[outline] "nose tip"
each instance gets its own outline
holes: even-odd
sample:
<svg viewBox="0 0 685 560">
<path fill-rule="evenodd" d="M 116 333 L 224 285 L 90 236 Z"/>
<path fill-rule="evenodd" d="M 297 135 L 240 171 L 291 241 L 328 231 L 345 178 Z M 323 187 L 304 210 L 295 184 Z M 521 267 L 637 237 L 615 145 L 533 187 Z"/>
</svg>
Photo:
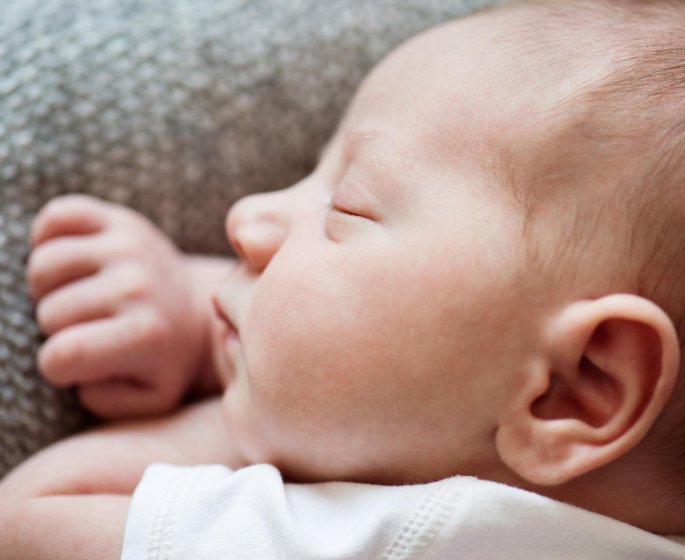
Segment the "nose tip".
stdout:
<svg viewBox="0 0 685 560">
<path fill-rule="evenodd" d="M 285 230 L 279 224 L 268 221 L 257 221 L 241 222 L 231 229 L 231 241 L 240 258 L 246 262 L 250 268 L 260 272 L 267 266 L 282 244 L 285 237 Z"/>
<path fill-rule="evenodd" d="M 283 191 L 253 194 L 241 199 L 235 203 L 228 213 L 226 224 L 227 235 L 230 242 L 243 262 L 254 271 L 260 272 L 266 267 L 282 245 L 287 235 L 290 222 L 289 206 L 285 203 Z"/>
</svg>

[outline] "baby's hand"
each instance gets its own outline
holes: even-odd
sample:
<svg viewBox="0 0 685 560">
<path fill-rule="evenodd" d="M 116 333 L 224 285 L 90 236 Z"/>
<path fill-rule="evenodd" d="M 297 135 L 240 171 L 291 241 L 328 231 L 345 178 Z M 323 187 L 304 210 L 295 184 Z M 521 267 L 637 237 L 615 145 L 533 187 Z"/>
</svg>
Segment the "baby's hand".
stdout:
<svg viewBox="0 0 685 560">
<path fill-rule="evenodd" d="M 205 335 L 202 316 L 193 300 L 191 278 L 182 256 L 169 239 L 143 216 L 127 208 L 84 195 L 68 195 L 51 200 L 35 218 L 31 230 L 32 250 L 27 269 L 27 280 L 41 330 L 48 338 L 38 353 L 38 367 L 47 380 L 58 386 L 77 386 L 80 400 L 86 408 L 103 417 L 111 418 L 158 413 L 172 409 L 188 390 L 202 354 Z"/>
</svg>

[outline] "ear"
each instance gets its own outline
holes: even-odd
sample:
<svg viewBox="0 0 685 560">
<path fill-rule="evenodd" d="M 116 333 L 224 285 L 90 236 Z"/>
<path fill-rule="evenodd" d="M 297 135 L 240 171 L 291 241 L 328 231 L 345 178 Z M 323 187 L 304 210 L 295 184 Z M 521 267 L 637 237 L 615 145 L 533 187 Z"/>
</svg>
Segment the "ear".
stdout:
<svg viewBox="0 0 685 560">
<path fill-rule="evenodd" d="M 542 356 L 530 369 L 511 409 L 501 422 L 496 435 L 497 450 L 504 463 L 517 474 L 533 484 L 544 485 L 560 484 L 613 461 L 629 451 L 642 439 L 661 412 L 672 391 L 678 374 L 680 353 L 677 334 L 671 320 L 657 305 L 641 297 L 625 294 L 613 294 L 590 301 L 577 301 L 563 308 L 545 328 Z"/>
</svg>

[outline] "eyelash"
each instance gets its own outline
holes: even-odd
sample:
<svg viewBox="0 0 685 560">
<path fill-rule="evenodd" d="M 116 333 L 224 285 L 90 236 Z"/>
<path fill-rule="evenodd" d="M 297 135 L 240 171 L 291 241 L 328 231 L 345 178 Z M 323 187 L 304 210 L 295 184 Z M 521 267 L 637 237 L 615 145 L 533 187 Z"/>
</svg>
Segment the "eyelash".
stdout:
<svg viewBox="0 0 685 560">
<path fill-rule="evenodd" d="M 342 207 L 338 206 L 331 200 L 329 203 L 328 208 L 329 212 L 334 212 L 342 214 L 353 217 L 359 218 L 370 219 L 366 216 L 356 212 L 346 209 Z"/>
</svg>

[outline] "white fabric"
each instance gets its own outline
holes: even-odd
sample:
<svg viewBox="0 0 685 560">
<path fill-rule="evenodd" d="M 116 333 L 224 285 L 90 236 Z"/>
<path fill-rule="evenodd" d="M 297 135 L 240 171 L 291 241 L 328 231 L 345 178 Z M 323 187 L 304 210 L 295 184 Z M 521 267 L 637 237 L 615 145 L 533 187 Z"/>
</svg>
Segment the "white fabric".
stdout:
<svg viewBox="0 0 685 560">
<path fill-rule="evenodd" d="M 508 560 L 612 558 L 643 560 L 685 559 L 685 546 L 626 524 L 534 494 L 496 483 L 465 477 L 456 477 L 429 484 L 393 487 L 346 483 L 284 484 L 278 470 L 268 465 L 251 466 L 235 472 L 221 466 L 178 467 L 167 465 L 153 465 L 147 470 L 134 495 L 127 524 L 122 560 L 178 560 L 365 559 L 398 560 L 467 559 Z"/>
</svg>

